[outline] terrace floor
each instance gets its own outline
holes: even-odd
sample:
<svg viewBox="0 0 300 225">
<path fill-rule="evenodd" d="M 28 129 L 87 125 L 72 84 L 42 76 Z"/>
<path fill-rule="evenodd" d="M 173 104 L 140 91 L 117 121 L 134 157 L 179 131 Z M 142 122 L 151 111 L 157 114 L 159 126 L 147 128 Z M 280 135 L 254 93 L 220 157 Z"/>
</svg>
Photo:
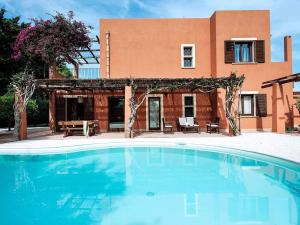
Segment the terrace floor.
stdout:
<svg viewBox="0 0 300 225">
<path fill-rule="evenodd" d="M 48 128 L 28 128 L 28 140 L 16 142 L 13 142 L 12 132 L 8 132 L 0 129 L 0 153 L 10 154 L 27 153 L 45 153 L 62 152 L 66 151 L 66 148 L 72 149 L 73 145 L 81 146 L 97 144 L 104 144 L 119 143 L 119 145 L 123 143 L 142 143 L 150 145 L 153 143 L 162 143 L 168 145 L 185 143 L 187 144 L 206 145 L 239 149 L 273 156 L 293 161 L 300 163 L 300 134 L 279 134 L 266 132 L 244 133 L 241 136 L 231 137 L 221 134 L 210 134 L 203 132 L 199 133 L 188 133 L 176 132 L 173 134 L 166 134 L 159 132 L 151 132 L 143 133 L 135 138 L 133 139 L 124 139 L 124 132 L 103 133 L 87 138 L 83 136 L 71 136 L 64 138 L 62 133 L 55 134 L 51 134 Z"/>
</svg>

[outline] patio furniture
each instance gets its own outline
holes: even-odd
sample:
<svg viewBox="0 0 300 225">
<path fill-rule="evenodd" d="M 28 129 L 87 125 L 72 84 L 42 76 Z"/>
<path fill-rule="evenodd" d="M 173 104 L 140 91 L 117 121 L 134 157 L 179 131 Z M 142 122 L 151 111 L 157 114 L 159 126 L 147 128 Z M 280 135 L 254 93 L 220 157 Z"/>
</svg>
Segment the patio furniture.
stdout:
<svg viewBox="0 0 300 225">
<path fill-rule="evenodd" d="M 207 128 L 207 133 L 212 133 L 214 132 L 219 133 L 220 131 L 220 127 L 219 123 L 220 119 L 221 118 L 217 117 L 211 122 L 206 124 Z"/>
<path fill-rule="evenodd" d="M 194 117 L 186 117 L 186 120 L 189 127 L 193 127 L 199 134 L 200 131 L 200 127 L 197 121 L 196 122 Z"/>
<path fill-rule="evenodd" d="M 109 125 L 109 130 L 113 132 L 114 131 L 120 132 L 118 131 L 124 131 L 124 122 L 110 122 Z"/>
<path fill-rule="evenodd" d="M 82 131 L 82 134 L 86 136 L 94 135 L 95 134 L 96 124 L 95 126 L 95 121 L 59 121 L 58 124 L 60 126 L 64 133 L 64 137 L 66 137 L 72 134 L 77 131 Z"/>
<path fill-rule="evenodd" d="M 179 119 L 178 117 L 178 122 L 180 130 L 183 131 L 191 130 L 193 131 L 200 132 L 200 128 L 197 122 L 196 122 L 194 117 L 180 117 Z"/>
<path fill-rule="evenodd" d="M 167 123 L 166 123 L 164 118 L 162 118 L 163 126 L 163 132 L 166 133 L 168 132 L 173 133 L 173 126 L 171 124 Z"/>
</svg>

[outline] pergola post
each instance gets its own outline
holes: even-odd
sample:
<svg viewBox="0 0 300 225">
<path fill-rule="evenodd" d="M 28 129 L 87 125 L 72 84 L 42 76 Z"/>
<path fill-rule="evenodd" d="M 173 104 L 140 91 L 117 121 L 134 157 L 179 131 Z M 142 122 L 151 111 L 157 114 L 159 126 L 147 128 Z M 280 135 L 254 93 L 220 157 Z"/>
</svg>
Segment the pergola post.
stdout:
<svg viewBox="0 0 300 225">
<path fill-rule="evenodd" d="M 226 90 L 222 88 L 218 88 L 217 91 L 217 114 L 216 116 L 220 118 L 220 129 L 223 129 L 229 132 L 229 125 L 227 121 L 225 108 L 226 94 Z"/>
<path fill-rule="evenodd" d="M 57 77 L 56 65 L 54 62 L 53 64 L 49 66 L 49 79 L 56 79 Z"/>
<path fill-rule="evenodd" d="M 284 93 L 282 85 L 281 85 L 277 83 L 273 83 L 272 86 L 272 132 L 283 133 L 285 133 L 285 122 L 284 103 Z"/>
<path fill-rule="evenodd" d="M 73 77 L 76 81 L 78 79 L 79 73 L 79 64 L 77 63 L 75 64 L 74 65 Z"/>
<path fill-rule="evenodd" d="M 124 127 L 125 137 L 130 137 L 131 134 L 129 134 L 128 126 L 129 120 L 129 118 L 131 114 L 131 109 L 129 103 L 130 99 L 132 96 L 132 89 L 130 85 L 126 85 L 125 88 L 125 112 L 124 117 L 125 115 Z"/>
<path fill-rule="evenodd" d="M 19 140 L 23 140 L 27 139 L 27 119 L 26 106 L 25 108 L 21 114 L 20 119 L 21 121 L 18 133 L 17 135 L 18 135 Z M 23 103 L 19 105 L 19 110 L 21 110 Z M 17 99 L 16 97 L 15 99 Z"/>
<path fill-rule="evenodd" d="M 55 125 L 55 93 L 53 92 L 52 91 L 49 95 L 49 127 L 52 132 L 53 133 L 54 133 L 56 128 Z"/>
</svg>

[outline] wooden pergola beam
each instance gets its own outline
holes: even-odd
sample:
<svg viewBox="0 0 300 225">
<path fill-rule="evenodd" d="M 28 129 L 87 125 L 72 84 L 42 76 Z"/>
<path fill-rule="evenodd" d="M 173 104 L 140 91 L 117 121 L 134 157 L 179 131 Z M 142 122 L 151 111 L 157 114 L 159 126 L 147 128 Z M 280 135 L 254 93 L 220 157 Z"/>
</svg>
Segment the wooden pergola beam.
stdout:
<svg viewBox="0 0 300 225">
<path fill-rule="evenodd" d="M 300 73 L 295 73 L 297 74 L 290 75 L 275 79 L 263 82 L 261 87 L 263 88 L 267 88 L 272 86 L 275 83 L 283 84 L 292 82 L 296 82 L 300 81 Z"/>
<path fill-rule="evenodd" d="M 98 59 L 90 48 L 91 47 L 87 46 L 88 50 L 90 50 L 90 52 L 98 64 L 99 64 L 99 60 Z"/>
<path fill-rule="evenodd" d="M 76 50 L 76 51 L 81 58 L 82 59 L 87 63 L 85 64 L 89 64 L 87 60 L 86 61 L 85 57 L 83 57 L 79 50 Z"/>
<path fill-rule="evenodd" d="M 161 88 L 168 87 L 171 91 L 172 89 L 185 88 L 207 92 L 212 91 L 218 88 L 223 88 L 227 85 L 240 79 L 245 79 L 242 77 L 234 77 L 230 76 L 228 77 L 206 78 L 193 78 L 191 79 L 187 78 L 171 79 L 167 78 L 155 79 L 148 79 L 144 78 L 134 79 L 135 84 L 140 88 L 148 88 L 152 86 L 161 87 Z M 85 89 L 90 88 L 98 90 L 103 90 L 117 88 L 124 88 L 129 85 L 130 85 L 131 79 L 127 78 L 122 79 L 94 79 L 72 80 L 63 80 L 41 79 L 35 80 L 37 88 L 49 90 L 64 90 L 68 89 L 81 90 Z"/>
</svg>

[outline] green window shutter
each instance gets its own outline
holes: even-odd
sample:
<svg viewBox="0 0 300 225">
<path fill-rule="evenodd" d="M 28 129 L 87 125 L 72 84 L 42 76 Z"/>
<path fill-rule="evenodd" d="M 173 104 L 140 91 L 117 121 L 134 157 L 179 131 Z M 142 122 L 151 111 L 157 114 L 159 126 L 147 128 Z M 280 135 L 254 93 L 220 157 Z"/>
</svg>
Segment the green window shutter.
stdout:
<svg viewBox="0 0 300 225">
<path fill-rule="evenodd" d="M 266 117 L 267 115 L 267 98 L 266 94 L 258 94 L 254 97 L 256 97 L 256 115 L 260 117 Z"/>
<path fill-rule="evenodd" d="M 265 63 L 265 41 L 263 40 L 257 40 L 255 46 L 255 58 L 257 63 Z"/>
<path fill-rule="evenodd" d="M 234 42 L 232 41 L 225 41 L 224 44 L 224 51 L 225 59 L 225 63 L 228 64 L 234 63 L 235 56 L 234 53 Z"/>
</svg>

